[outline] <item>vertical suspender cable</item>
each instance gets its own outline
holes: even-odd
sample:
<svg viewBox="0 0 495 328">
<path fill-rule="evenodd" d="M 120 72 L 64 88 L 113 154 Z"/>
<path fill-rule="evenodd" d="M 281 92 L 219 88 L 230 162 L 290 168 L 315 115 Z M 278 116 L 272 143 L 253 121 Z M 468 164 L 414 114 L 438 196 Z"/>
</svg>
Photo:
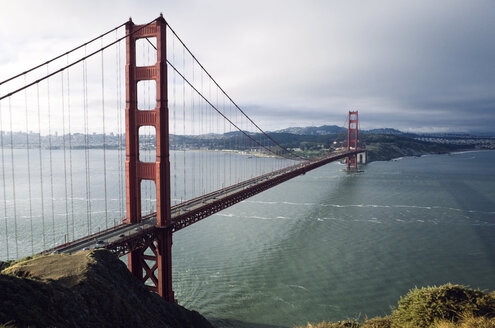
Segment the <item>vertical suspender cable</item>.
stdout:
<svg viewBox="0 0 495 328">
<path fill-rule="evenodd" d="M 206 106 L 207 110 L 207 117 L 208 125 L 207 130 L 210 135 L 209 140 L 208 151 L 209 149 L 208 160 L 208 164 L 207 171 L 209 171 L 208 187 L 208 191 L 210 191 L 214 189 L 213 185 L 214 183 L 212 159 L 213 157 L 211 152 L 213 148 L 212 148 L 211 144 L 213 139 L 211 135 L 212 135 L 212 114 L 209 109 L 211 109 L 210 108 Z M 208 80 L 208 92 L 209 94 L 208 99 L 211 99 L 211 80 Z"/>
<path fill-rule="evenodd" d="M 183 78 L 183 93 L 182 97 L 183 107 L 183 194 L 184 196 L 183 201 L 187 200 L 186 199 L 186 144 L 185 140 L 186 136 L 186 121 L 185 117 L 186 113 L 185 89 L 185 87 L 186 82 Z M 183 71 L 185 75 L 185 50 L 183 47 Z"/>
<path fill-rule="evenodd" d="M 3 134 L 4 136 L 3 124 L 1 104 L 1 100 L 0 102 L 0 146 L 1 150 L 2 172 L 2 180 L 3 190 L 4 212 L 5 229 L 6 251 L 6 259 L 9 259 L 9 253 L 8 232 L 8 222 L 7 203 L 6 194 L 5 171 L 4 149 Z"/>
<path fill-rule="evenodd" d="M 239 150 L 237 142 L 237 130 L 234 136 L 234 140 L 237 157 L 236 155 L 236 159 L 237 158 L 236 162 L 238 162 L 240 157 L 238 155 Z M 234 172 L 236 179 L 236 181 L 239 182 L 239 174 L 238 172 L 240 163 L 238 164 L 237 165 L 236 163 Z M 237 120 L 237 109 L 235 112 L 235 123 L 238 127 L 239 124 Z"/>
<path fill-rule="evenodd" d="M 177 122 L 176 115 L 177 100 L 176 91 L 176 72 L 174 69 L 173 74 L 173 132 L 174 130 L 173 139 L 173 143 L 174 145 L 173 150 L 173 155 L 174 167 L 173 165 L 174 172 L 173 176 L 174 196 L 175 202 L 177 202 L 177 127 L 176 120 Z M 172 57 L 175 66 L 175 37 L 172 40 Z"/>
<path fill-rule="evenodd" d="M 38 132 L 39 152 L 40 174 L 40 184 L 41 206 L 42 229 L 42 235 L 43 249 L 46 249 L 45 217 L 44 208 L 44 194 L 43 179 L 42 150 L 41 127 L 40 103 L 39 86 L 40 84 L 36 84 L 37 90 L 37 103 L 38 125 Z"/>
<path fill-rule="evenodd" d="M 27 91 L 26 89 L 24 92 L 25 109 L 26 123 L 26 145 L 28 172 L 28 181 L 29 211 L 30 223 L 31 245 L 31 254 L 34 254 L 34 242 L 33 227 L 32 204 L 32 194 L 31 177 L 31 173 L 30 152 L 29 129 L 28 118 Z M 24 83 L 26 86 L 27 82 L 26 79 L 26 75 L 24 75 Z"/>
<path fill-rule="evenodd" d="M 15 242 L 16 258 L 19 258 L 18 247 L 18 238 L 17 217 L 16 194 L 15 172 L 14 159 L 13 134 L 12 117 L 11 100 L 10 96 L 8 104 L 9 108 L 10 128 L 10 133 L 11 167 L 12 182 L 13 200 L 13 208 L 14 228 Z"/>
<path fill-rule="evenodd" d="M 223 119 L 223 149 L 224 167 L 224 183 L 223 187 L 224 189 L 227 185 L 226 184 L 226 138 L 226 121 L 227 120 Z M 223 104 L 223 108 L 224 114 L 225 116 L 225 97 L 223 97 L 224 101 Z"/>
<path fill-rule="evenodd" d="M 257 167 L 257 156 L 255 156 L 255 160 L 250 162 L 252 162 L 251 174 L 251 178 L 253 178 L 255 175 Z M 255 145 L 253 140 L 250 140 L 251 148 L 251 152 L 255 155 L 256 155 L 255 152 L 256 148 L 254 148 Z"/>
<path fill-rule="evenodd" d="M 191 118 L 191 140 L 192 144 L 195 138 L 194 132 L 195 118 L 195 112 L 194 114 L 195 108 L 194 95 L 191 91 L 191 109 L 192 113 Z M 192 193 L 191 198 L 194 198 L 196 193 L 195 186 L 196 188 L 195 182 L 196 158 L 195 160 L 196 155 L 195 152 L 191 152 L 192 158 Z M 194 86 L 194 80 L 195 76 L 194 71 L 194 59 L 192 62 L 192 80 Z"/>
<path fill-rule="evenodd" d="M 249 167 L 248 165 L 249 163 L 247 159 L 248 159 L 248 151 L 247 138 L 245 134 L 243 137 L 243 150 L 245 155 L 244 158 L 244 170 L 243 174 L 244 174 L 243 180 L 246 180 L 249 176 Z M 248 132 L 246 128 L 246 123 L 244 122 L 244 125 L 243 130 L 247 132 L 246 133 Z M 244 117 L 243 120 L 244 121 Z"/>
<path fill-rule="evenodd" d="M 254 175 L 255 177 L 258 173 L 258 166 L 259 168 L 258 161 L 258 144 L 253 141 L 254 151 L 255 162 L 254 165 Z M 255 138 L 257 137 L 255 136 L 254 136 Z"/>
<path fill-rule="evenodd" d="M 49 77 L 47 80 L 47 98 L 48 120 L 48 131 L 49 153 L 49 160 L 50 182 L 50 196 L 51 200 L 52 220 L 52 234 L 53 246 L 55 246 L 55 207 L 54 202 L 53 179 L 53 166 L 52 151 L 51 118 L 51 107 L 50 88 Z M 47 76 L 49 73 L 49 67 L 47 64 Z"/>
<path fill-rule="evenodd" d="M 119 56 L 120 43 L 117 43 L 115 50 L 115 65 L 116 69 L 115 73 L 116 81 L 116 113 L 117 127 L 118 147 L 117 154 L 118 160 L 117 158 L 118 164 L 118 184 L 119 188 L 118 192 L 119 210 L 117 211 L 119 214 L 119 219 L 122 220 L 123 216 L 122 207 L 123 207 L 121 194 L 122 184 L 122 165 L 120 157 L 121 150 L 120 123 L 121 118 L 120 113 L 120 78 L 119 74 L 120 70 L 119 60 L 120 54 Z M 116 29 L 115 33 L 116 35 L 116 39 L 118 39 L 118 33 Z"/>
<path fill-rule="evenodd" d="M 229 185 L 233 185 L 232 180 L 232 151 L 233 153 L 232 144 L 232 126 L 229 122 Z M 230 102 L 229 104 L 229 115 L 231 121 L 232 119 L 232 107 Z"/>
<path fill-rule="evenodd" d="M 117 87 L 116 86 L 117 94 L 117 114 L 118 124 L 117 128 L 119 141 L 118 141 L 119 175 L 119 207 L 120 219 L 124 218 L 124 195 L 123 197 L 124 189 L 124 169 L 123 154 L 122 147 L 123 149 L 122 117 L 122 104 L 121 100 L 122 96 L 121 91 L 121 47 L 120 43 L 117 43 L 116 53 Z M 116 30 L 116 39 L 118 39 L 118 35 Z"/>
<path fill-rule="evenodd" d="M 203 126 L 203 102 L 200 97 L 199 100 L 199 138 L 200 160 L 200 181 L 199 179 L 200 187 L 200 194 L 204 194 L 205 193 L 204 188 L 204 156 L 202 148 L 202 134 L 204 133 Z M 201 90 L 202 94 L 204 92 L 203 87 L 203 73 L 201 69 L 200 71 L 201 75 L 200 80 L 201 86 Z"/>
<path fill-rule="evenodd" d="M 70 104 L 71 106 L 70 91 L 70 80 L 69 69 L 67 69 L 67 102 L 68 124 L 68 128 L 69 150 L 69 164 L 70 186 L 71 212 L 72 236 L 72 240 L 76 240 L 75 233 L 74 210 L 74 205 L 73 182 L 73 177 L 72 146 L 72 142 L 71 119 L 71 109 Z M 67 54 L 67 63 L 69 63 L 69 57 Z"/>
<path fill-rule="evenodd" d="M 65 125 L 65 114 L 64 91 L 64 75 L 61 71 L 61 95 L 62 107 L 61 105 L 62 113 L 62 129 L 63 147 L 63 151 L 64 173 L 64 183 L 65 201 L 65 205 L 66 235 L 66 242 L 69 241 L 69 225 L 68 216 L 69 218 L 68 209 L 68 201 L 67 178 L 67 171 L 66 148 Z"/>
<path fill-rule="evenodd" d="M 104 183 L 104 196 L 105 218 L 105 226 L 108 230 L 108 209 L 107 186 L 107 176 L 106 153 L 106 140 L 105 117 L 105 100 L 104 96 L 105 92 L 104 79 L 104 52 L 102 49 L 101 53 L 101 68 L 102 76 L 101 74 L 102 84 L 102 121 L 103 143 L 103 149 Z M 102 48 L 103 48 L 103 39 L 101 39 Z"/>
<path fill-rule="evenodd" d="M 87 92 L 87 74 L 86 61 L 83 61 L 83 96 L 84 128 L 85 150 L 85 161 L 86 195 L 86 208 L 87 228 L 87 232 L 89 236 L 92 230 L 91 225 L 91 210 L 90 189 L 89 166 L 89 159 L 88 136 L 89 131 L 88 128 L 88 115 Z"/>
<path fill-rule="evenodd" d="M 214 131 L 215 133 L 214 126 L 214 115 L 213 110 L 210 109 L 210 126 L 209 128 L 211 132 L 210 132 L 212 136 L 211 138 L 211 142 L 212 156 L 210 156 L 211 160 L 210 159 L 211 181 L 211 185 L 210 187 L 212 191 L 216 190 L 216 180 L 217 180 L 214 173 L 215 171 L 215 158 L 216 156 L 214 152 L 215 148 L 215 138 Z M 210 82 L 210 89 L 211 87 L 211 80 Z"/>
<path fill-rule="evenodd" d="M 216 163 L 217 171 L 216 169 L 217 175 L 217 186 L 216 190 L 221 188 L 221 182 L 220 163 L 220 156 L 216 156 Z M 220 117 L 213 113 L 214 114 L 216 118 L 215 123 L 215 133 L 216 135 L 220 134 L 220 133 L 219 123 Z M 218 88 L 217 87 L 216 98 L 216 107 L 219 108 Z M 219 148 L 220 148 L 218 144 L 220 142 L 216 142 L 215 145 L 215 150 L 219 150 Z"/>
</svg>

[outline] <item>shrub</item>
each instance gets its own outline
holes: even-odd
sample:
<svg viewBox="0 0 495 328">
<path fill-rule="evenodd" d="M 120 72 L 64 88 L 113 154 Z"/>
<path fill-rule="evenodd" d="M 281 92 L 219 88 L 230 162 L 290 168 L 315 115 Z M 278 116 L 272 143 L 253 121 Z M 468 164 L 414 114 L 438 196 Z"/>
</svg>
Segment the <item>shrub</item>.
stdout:
<svg viewBox="0 0 495 328">
<path fill-rule="evenodd" d="M 447 321 L 441 321 L 436 324 L 434 328 L 495 328 L 495 318 L 478 317 L 468 316 L 462 318 L 459 322 L 455 323 Z"/>
<path fill-rule="evenodd" d="M 325 322 L 325 321 L 315 324 L 308 323 L 308 325 L 306 326 L 297 326 L 293 328 L 359 328 L 360 324 L 355 321 L 347 320 L 345 321 L 340 321 L 335 323 L 329 322 Z"/>
<path fill-rule="evenodd" d="M 391 319 L 388 315 L 387 317 L 377 317 L 370 319 L 367 320 L 362 324 L 361 328 L 392 328 L 392 324 Z"/>
<path fill-rule="evenodd" d="M 481 317 L 491 318 L 495 317 L 495 298 L 490 294 L 485 293 L 479 290 L 475 290 L 459 285 L 446 284 L 439 287 L 429 287 L 410 290 L 408 294 L 400 299 L 398 303 L 398 307 L 391 315 L 393 324 L 402 327 L 418 327 L 422 328 L 433 327 L 435 323 L 443 320 L 454 323 L 458 321 L 464 316 Z"/>
</svg>

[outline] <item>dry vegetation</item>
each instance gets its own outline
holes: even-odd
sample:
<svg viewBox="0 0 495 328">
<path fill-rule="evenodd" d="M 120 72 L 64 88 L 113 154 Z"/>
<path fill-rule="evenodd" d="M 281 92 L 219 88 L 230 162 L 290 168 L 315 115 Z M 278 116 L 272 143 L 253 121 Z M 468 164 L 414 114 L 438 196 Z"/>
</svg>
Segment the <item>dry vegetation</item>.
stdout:
<svg viewBox="0 0 495 328">
<path fill-rule="evenodd" d="M 397 306 L 390 316 L 369 319 L 362 322 L 355 321 L 323 322 L 295 328 L 495 328 L 495 292 L 488 293 L 458 285 L 447 284 L 439 287 L 416 288 L 400 299 Z"/>
</svg>

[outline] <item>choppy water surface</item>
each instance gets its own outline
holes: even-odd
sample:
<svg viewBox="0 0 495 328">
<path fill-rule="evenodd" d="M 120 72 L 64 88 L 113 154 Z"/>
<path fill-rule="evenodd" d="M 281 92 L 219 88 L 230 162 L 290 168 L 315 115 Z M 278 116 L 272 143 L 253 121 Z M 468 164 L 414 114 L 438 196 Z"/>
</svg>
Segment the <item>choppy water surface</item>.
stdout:
<svg viewBox="0 0 495 328">
<path fill-rule="evenodd" d="M 334 320 L 387 314 L 400 297 L 413 287 L 453 282 L 483 289 L 495 290 L 495 151 L 486 151 L 403 159 L 396 161 L 372 163 L 364 168 L 364 173 L 344 174 L 340 164 L 331 164 L 292 180 L 221 212 L 174 235 L 174 287 L 179 303 L 208 317 L 219 327 L 289 327 L 311 321 Z"/>
<path fill-rule="evenodd" d="M 410 158 L 387 162 L 376 162 L 366 166 L 360 174 L 341 173 L 342 164 L 330 164 L 284 183 L 221 212 L 174 234 L 173 257 L 174 290 L 179 303 L 206 316 L 218 327 L 290 327 L 310 321 L 335 320 L 387 314 L 389 310 L 410 288 L 449 282 L 465 284 L 475 288 L 495 290 L 495 150 Z M 61 243 L 68 234 L 69 240 L 120 222 L 125 202 L 118 163 L 122 155 L 115 151 L 107 151 L 108 210 L 104 211 L 103 174 L 91 174 L 89 203 L 85 180 L 84 151 L 73 149 L 73 198 L 66 202 L 65 176 L 63 151 L 43 152 L 41 162 L 38 150 L 32 149 L 30 167 L 26 167 L 26 150 L 13 150 L 14 170 L 9 167 L 11 153 L 6 149 L 3 164 L 6 187 L 1 187 L 0 259 L 21 257 Z M 203 182 L 196 165 L 196 174 L 189 178 L 188 193 L 230 184 L 220 173 L 229 171 L 232 181 L 245 178 L 236 175 L 236 168 L 257 168 L 257 162 L 273 160 L 209 152 L 191 152 L 186 162 L 179 152 L 172 155 L 175 183 L 171 184 L 175 204 L 185 192 L 181 187 L 183 164 L 192 165 L 200 159 L 214 165 Z M 91 168 L 103 168 L 103 151 L 91 150 Z M 146 200 L 144 210 L 153 211 L 154 202 Z M 143 199 L 152 198 L 152 192 L 145 188 Z M 92 212 L 89 222 L 86 210 L 90 205 Z M 53 164 L 53 178 L 49 177 L 51 160 Z M 10 174 L 15 171 L 15 185 Z M 74 226 L 72 222 L 72 205 L 74 209 Z M 17 196 L 12 198 L 14 184 Z M 29 191 L 29 178 L 33 187 Z"/>
</svg>

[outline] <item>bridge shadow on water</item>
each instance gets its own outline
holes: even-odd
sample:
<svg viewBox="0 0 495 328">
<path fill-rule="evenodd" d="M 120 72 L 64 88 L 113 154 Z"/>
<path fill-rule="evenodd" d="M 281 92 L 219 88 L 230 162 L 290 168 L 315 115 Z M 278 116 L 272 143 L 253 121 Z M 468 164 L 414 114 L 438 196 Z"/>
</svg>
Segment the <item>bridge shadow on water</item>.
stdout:
<svg viewBox="0 0 495 328">
<path fill-rule="evenodd" d="M 289 328 L 289 326 L 272 325 L 266 324 L 255 323 L 242 321 L 232 319 L 228 319 L 214 318 L 209 317 L 208 320 L 215 328 Z"/>
</svg>

